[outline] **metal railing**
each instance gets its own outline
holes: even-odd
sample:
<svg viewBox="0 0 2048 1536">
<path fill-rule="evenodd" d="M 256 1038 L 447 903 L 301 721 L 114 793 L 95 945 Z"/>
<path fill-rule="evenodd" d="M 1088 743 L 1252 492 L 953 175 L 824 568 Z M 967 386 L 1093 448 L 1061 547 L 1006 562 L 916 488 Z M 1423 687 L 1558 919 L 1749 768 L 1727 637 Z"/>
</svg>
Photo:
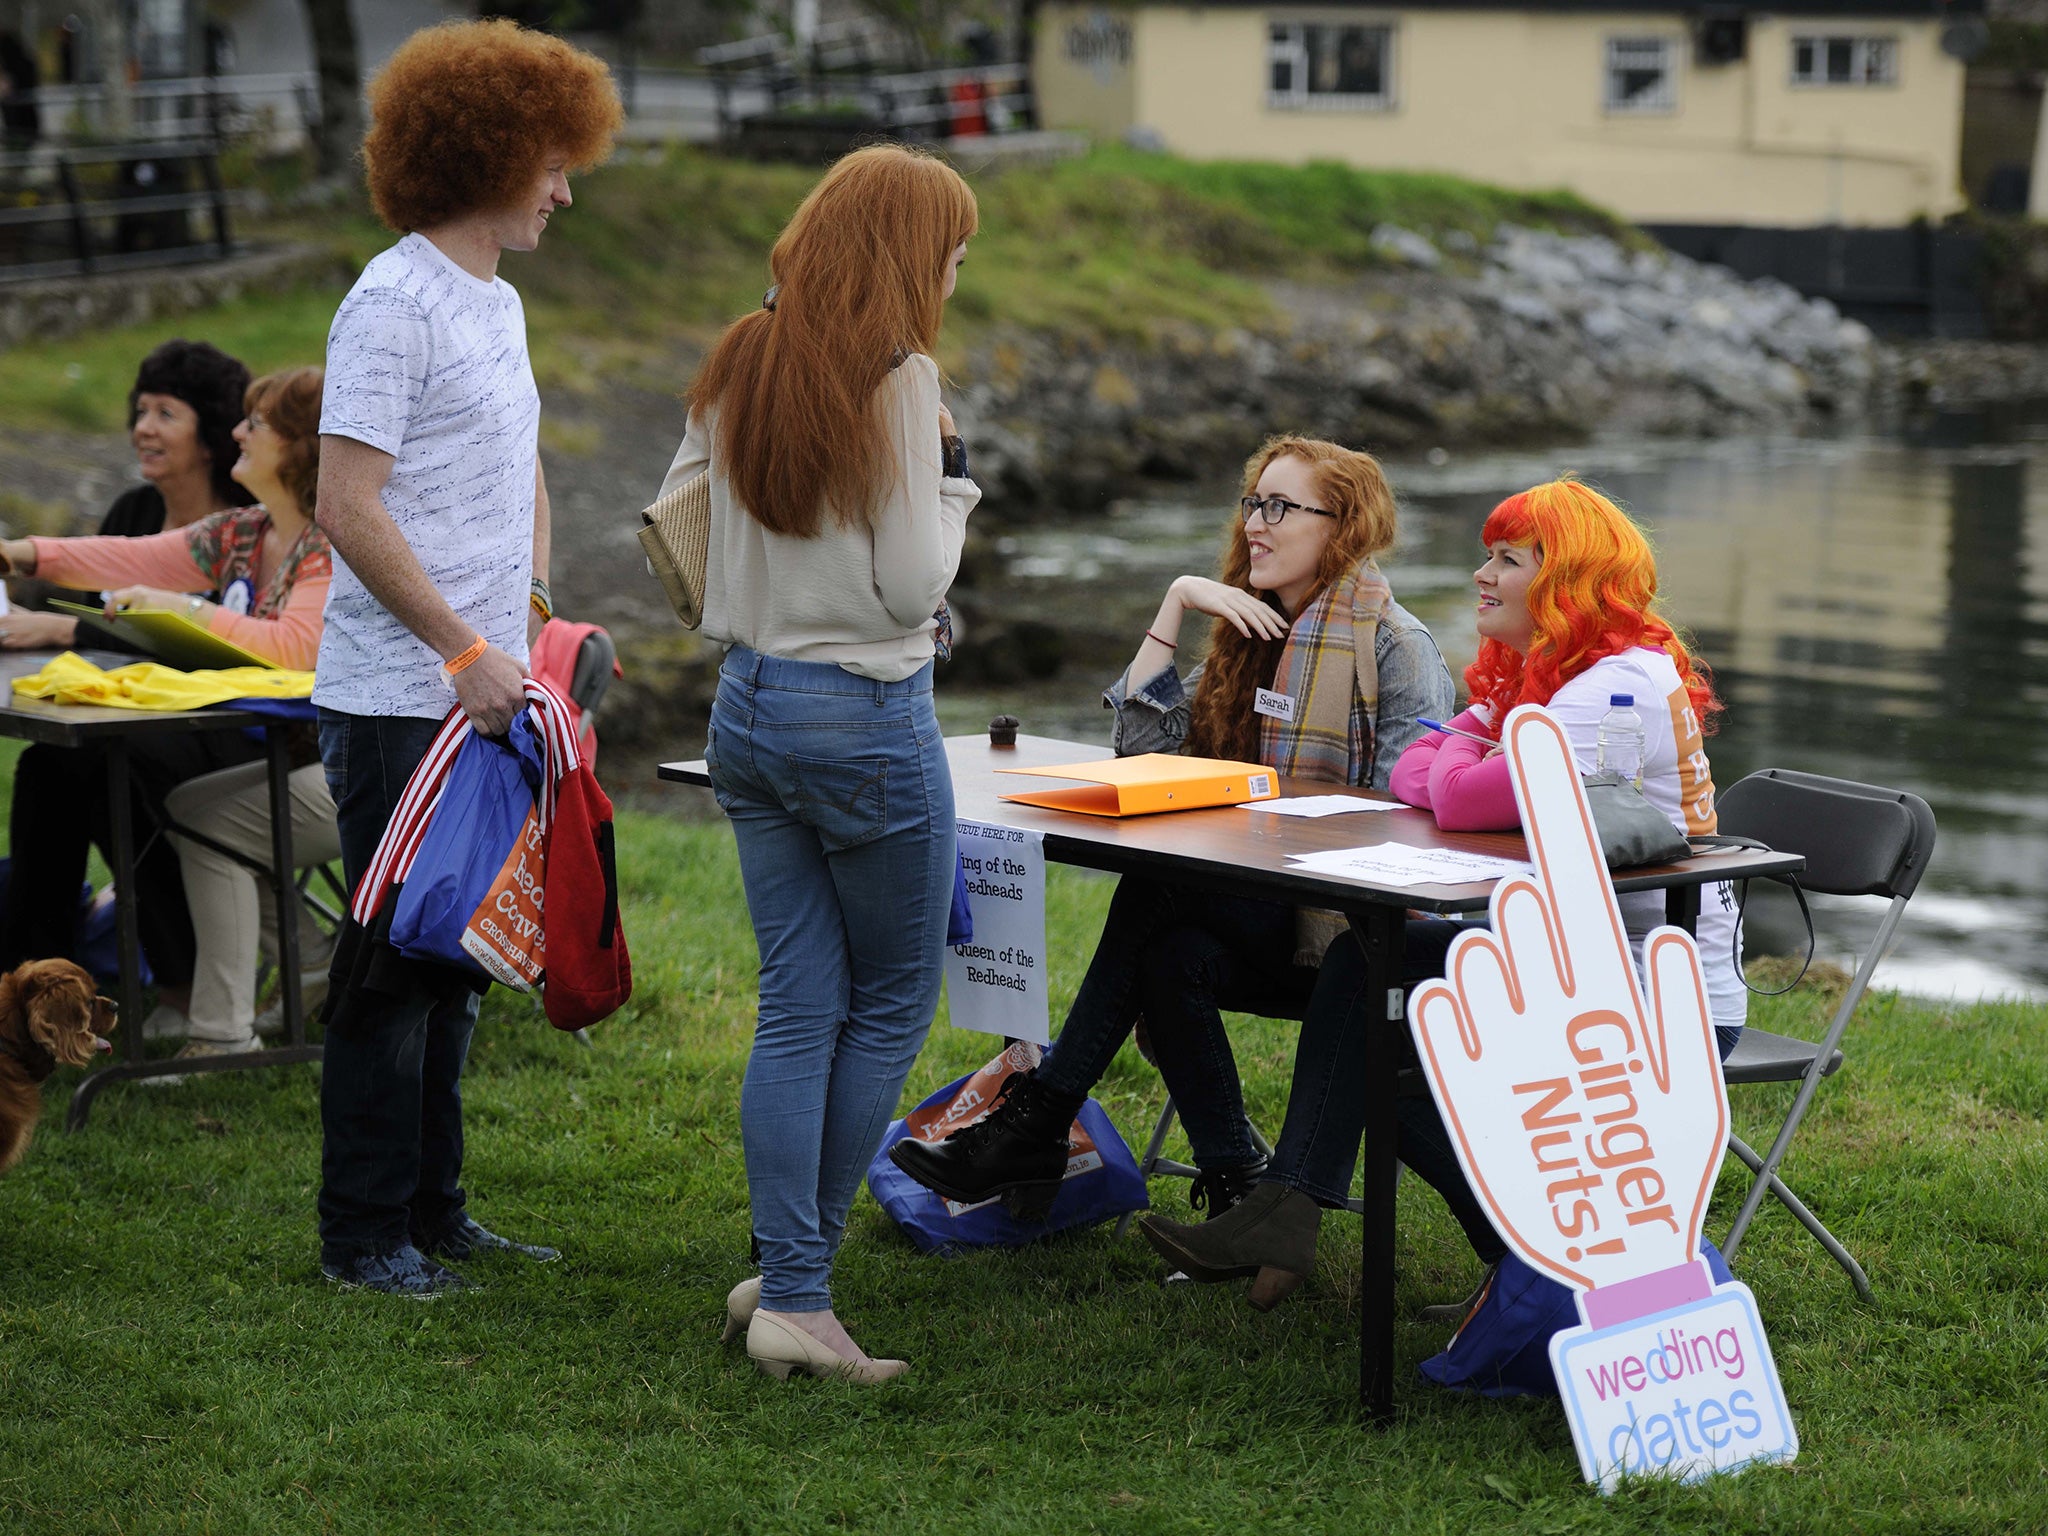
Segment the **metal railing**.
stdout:
<svg viewBox="0 0 2048 1536">
<path fill-rule="evenodd" d="M 139 81 L 126 87 L 127 132 L 118 136 L 144 138 L 158 144 L 267 136 L 290 144 L 310 132 L 320 119 L 316 76 L 309 71 L 265 74 L 236 74 Z M 104 83 L 43 85 L 10 100 L 39 108 L 41 147 L 101 140 L 117 132 L 116 95 Z"/>
<path fill-rule="evenodd" d="M 228 210 L 239 199 L 222 185 L 217 146 L 210 142 L 160 142 L 40 151 L 33 155 L 0 155 L 0 282 L 79 275 L 229 256 L 234 251 Z M 204 233 L 194 232 L 194 214 L 200 215 Z"/>
<path fill-rule="evenodd" d="M 901 137 L 923 140 L 1002 133 L 1032 125 L 1034 109 L 1028 66 L 1018 63 L 911 71 L 884 62 L 877 34 L 865 29 L 822 29 L 807 56 L 800 61 L 787 38 L 775 33 L 699 50 L 698 60 L 706 67 L 713 90 L 720 138 L 733 139 L 746 119 L 790 110 L 806 102 L 821 112 L 836 108 Z"/>
</svg>

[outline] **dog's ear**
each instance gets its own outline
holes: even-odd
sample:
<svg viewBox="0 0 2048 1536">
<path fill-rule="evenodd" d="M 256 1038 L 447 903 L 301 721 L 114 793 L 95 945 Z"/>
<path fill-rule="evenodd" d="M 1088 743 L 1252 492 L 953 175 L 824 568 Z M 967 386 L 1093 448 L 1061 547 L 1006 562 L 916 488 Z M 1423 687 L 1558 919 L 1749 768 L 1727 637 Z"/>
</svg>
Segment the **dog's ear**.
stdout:
<svg viewBox="0 0 2048 1536">
<path fill-rule="evenodd" d="M 59 960 L 37 961 L 14 974 L 22 979 L 29 1033 L 61 1062 L 75 1066 L 88 1064 L 99 1051 L 93 1027 L 96 986 L 91 975 L 70 961 Z"/>
</svg>

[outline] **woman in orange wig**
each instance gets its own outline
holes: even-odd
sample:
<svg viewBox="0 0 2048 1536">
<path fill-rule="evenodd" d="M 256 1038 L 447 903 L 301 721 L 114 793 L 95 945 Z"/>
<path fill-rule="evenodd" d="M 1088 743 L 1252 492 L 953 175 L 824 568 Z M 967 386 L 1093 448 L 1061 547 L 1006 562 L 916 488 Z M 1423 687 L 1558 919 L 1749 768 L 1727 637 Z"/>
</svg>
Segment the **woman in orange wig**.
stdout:
<svg viewBox="0 0 2048 1536">
<path fill-rule="evenodd" d="M 1445 830 L 1512 830 L 1521 824 L 1505 758 L 1492 746 L 1510 709 L 1524 702 L 1545 705 L 1563 724 L 1584 773 L 1595 769 L 1598 723 L 1616 698 L 1629 697 L 1647 725 L 1641 780 L 1644 795 L 1684 833 L 1714 831 L 1713 780 L 1701 738 L 1720 709 L 1702 665 L 1654 607 L 1657 579 L 1653 553 L 1641 531 L 1613 501 L 1577 481 L 1562 478 L 1502 501 L 1483 526 L 1486 560 L 1476 573 L 1481 647 L 1465 676 L 1472 703 L 1450 724 L 1469 735 L 1427 734 L 1408 748 L 1391 776 L 1395 795 L 1431 811 Z M 1365 1021 L 1352 1016 L 1350 1000 L 1364 995 L 1364 957 L 1348 933 L 1330 946 L 1298 1047 L 1287 1121 L 1261 1191 L 1239 1210 L 1197 1229 L 1147 1216 L 1142 1228 L 1159 1252 L 1198 1280 L 1254 1273 L 1253 1304 L 1270 1306 L 1296 1286 L 1312 1266 L 1319 1211 L 1348 1194 L 1362 1132 Z M 1480 1257 L 1492 1265 L 1506 1250 L 1465 1181 L 1432 1098 L 1401 1097 L 1400 1160 L 1442 1193 Z M 1734 960 L 1738 915 L 1726 885 L 1705 888 L 1696 934 L 1723 1055 L 1733 1048 L 1747 1011 L 1744 985 Z M 1427 918 L 1409 922 L 1404 965 L 1409 984 L 1438 975 L 1459 923 Z M 1661 892 L 1620 896 L 1623 918 L 1636 945 L 1665 917 Z"/>
<path fill-rule="evenodd" d="M 931 698 L 936 616 L 958 564 L 968 514 L 979 500 L 930 355 L 978 214 L 972 192 L 941 160 L 884 145 L 842 158 L 798 208 L 770 254 L 771 287 L 760 310 L 730 325 L 690 388 L 688 430 L 663 492 L 708 472 L 712 514 L 702 632 L 726 647 L 705 750 L 715 792 L 733 824 L 760 960 L 758 1025 L 742 1092 L 741 1123 L 760 1276 L 733 1289 L 727 1337 L 746 1327 L 748 1353 L 763 1370 L 876 1382 L 903 1372 L 903 1361 L 870 1359 L 836 1318 L 828 1282 L 848 1211 L 936 1010 L 955 865 L 953 789 Z"/>
</svg>

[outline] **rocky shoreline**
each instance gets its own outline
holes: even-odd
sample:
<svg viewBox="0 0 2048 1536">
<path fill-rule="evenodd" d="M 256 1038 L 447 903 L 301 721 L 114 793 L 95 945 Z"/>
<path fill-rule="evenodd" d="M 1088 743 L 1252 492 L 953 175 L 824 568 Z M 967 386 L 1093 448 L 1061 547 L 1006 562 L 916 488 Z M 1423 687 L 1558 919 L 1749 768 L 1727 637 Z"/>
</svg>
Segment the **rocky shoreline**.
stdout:
<svg viewBox="0 0 2048 1536">
<path fill-rule="evenodd" d="M 1865 326 L 1775 280 L 1745 282 L 1726 269 L 1602 238 L 1504 226 L 1489 245 L 1441 248 L 1413 231 L 1382 226 L 1374 243 L 1388 262 L 1343 285 L 1270 284 L 1276 319 L 1264 329 L 1171 333 L 1144 348 L 1017 333 L 987 339 L 956 372 L 959 414 L 993 503 L 1087 505 L 1143 480 L 1198 478 L 1229 470 L 1269 431 L 1281 425 L 1390 451 L 1575 441 L 1608 429 L 1685 437 L 1826 430 L 1889 418 L 1926 402 L 2048 393 L 2048 351 L 1988 344 L 1880 344 Z"/>
</svg>

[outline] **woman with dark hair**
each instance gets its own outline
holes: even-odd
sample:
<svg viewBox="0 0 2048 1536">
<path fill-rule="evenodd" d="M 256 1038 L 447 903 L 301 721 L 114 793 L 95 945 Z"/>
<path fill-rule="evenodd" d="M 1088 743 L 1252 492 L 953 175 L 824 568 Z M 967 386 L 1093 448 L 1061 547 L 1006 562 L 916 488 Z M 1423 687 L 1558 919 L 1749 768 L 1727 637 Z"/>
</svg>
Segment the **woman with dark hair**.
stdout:
<svg viewBox="0 0 2048 1536">
<path fill-rule="evenodd" d="M 1169 751 L 1263 763 L 1281 773 L 1386 789 L 1395 761 L 1454 700 L 1450 675 L 1427 629 L 1396 603 L 1374 560 L 1396 539 L 1396 501 L 1372 456 L 1318 440 L 1277 436 L 1248 461 L 1220 581 L 1185 574 L 1174 581 L 1128 670 L 1104 697 L 1117 714 L 1117 754 Z M 1342 918 L 1277 902 L 1222 896 L 1130 875 L 1119 883 L 1100 942 L 1057 1043 L 1036 1070 L 1007 1079 L 989 1116 L 940 1142 L 899 1141 L 890 1156 L 906 1173 L 947 1198 L 969 1204 L 1002 1196 L 1020 1216 L 1042 1215 L 1065 1175 L 1070 1122 L 1139 1019 L 1186 1128 L 1198 1167 L 1193 1203 L 1216 1217 L 1247 1196 L 1266 1164 L 1252 1139 L 1222 1011 L 1301 1018 Z M 1184 617 L 1190 610 L 1214 616 L 1208 659 L 1184 678 L 1174 664 Z"/>
<path fill-rule="evenodd" d="M 243 416 L 250 375 L 244 364 L 207 343 L 176 339 L 161 344 L 143 359 L 129 396 L 129 434 L 143 483 L 118 495 L 103 518 L 97 533 L 107 537 L 141 537 L 192 525 L 216 513 L 250 503 L 252 495 L 231 477 L 239 452 L 234 433 Z M 11 649 L 66 648 L 77 643 L 78 620 L 66 614 L 15 611 L 0 621 L 0 647 Z M 93 593 L 65 593 L 83 603 L 97 600 Z"/>
<path fill-rule="evenodd" d="M 663 491 L 709 472 L 712 520 L 702 632 L 726 646 L 706 750 L 714 791 L 733 824 L 760 960 L 758 1024 L 742 1090 L 741 1127 L 761 1279 L 734 1288 L 728 1314 L 760 1369 L 878 1383 L 903 1372 L 903 1361 L 870 1359 L 835 1317 L 829 1281 L 849 1209 L 936 1011 L 955 864 L 954 794 L 932 698 L 935 614 L 957 570 L 968 515 L 978 502 L 930 355 L 978 214 L 973 192 L 939 159 L 886 145 L 843 157 L 800 205 L 769 255 L 773 287 L 763 308 L 730 325 L 691 386 L 688 429 Z"/>
<path fill-rule="evenodd" d="M 227 468 L 244 498 L 260 498 L 260 505 L 219 510 L 197 521 L 139 537 L 29 538 L 0 542 L 0 571 L 108 591 L 107 606 L 168 609 L 281 667 L 312 667 L 331 566 L 325 538 L 311 525 L 310 502 L 318 451 L 319 369 L 298 369 L 245 385 L 247 416 L 230 427 Z M 10 827 L 12 865 L 6 915 L 0 923 L 0 968 L 29 959 L 69 956 L 76 947 L 77 901 L 91 845 L 112 849 L 105 757 L 95 748 L 29 747 L 17 761 Z M 136 866 L 141 936 L 159 985 L 160 1008 L 142 1026 L 147 1034 L 189 1034 L 191 983 L 200 957 L 175 846 L 146 836 Z M 130 749 L 136 825 L 144 830 L 164 824 L 167 799 L 178 785 L 261 758 L 261 747 L 236 734 L 208 732 L 150 738 Z M 171 495 L 189 495 L 189 486 L 174 475 Z M 191 441 L 173 438 L 171 458 Z M 253 930 L 247 958 L 253 984 Z M 247 1027 L 225 1037 L 247 1041 Z"/>
</svg>

